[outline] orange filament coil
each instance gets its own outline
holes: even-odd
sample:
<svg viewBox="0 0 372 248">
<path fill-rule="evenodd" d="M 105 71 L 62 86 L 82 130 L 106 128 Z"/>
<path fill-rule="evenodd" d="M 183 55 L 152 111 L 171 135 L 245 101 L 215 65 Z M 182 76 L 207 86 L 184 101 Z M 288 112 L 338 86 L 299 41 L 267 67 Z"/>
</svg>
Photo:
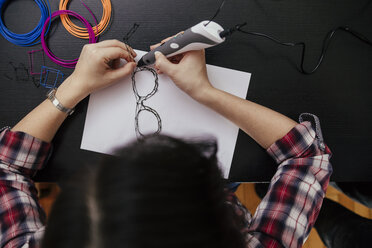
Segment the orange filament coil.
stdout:
<svg viewBox="0 0 372 248">
<path fill-rule="evenodd" d="M 101 20 L 93 29 L 95 34 L 95 36 L 97 36 L 103 33 L 104 31 L 108 26 L 110 22 L 111 18 L 112 9 L 110 0 L 101 0 L 103 7 L 103 12 Z M 75 25 L 70 19 L 68 15 L 61 15 L 60 17 L 63 25 L 69 33 L 79 38 L 85 39 L 89 39 L 89 34 L 86 28 Z M 61 0 L 59 4 L 59 10 L 67 10 L 67 7 L 69 0 Z"/>
</svg>

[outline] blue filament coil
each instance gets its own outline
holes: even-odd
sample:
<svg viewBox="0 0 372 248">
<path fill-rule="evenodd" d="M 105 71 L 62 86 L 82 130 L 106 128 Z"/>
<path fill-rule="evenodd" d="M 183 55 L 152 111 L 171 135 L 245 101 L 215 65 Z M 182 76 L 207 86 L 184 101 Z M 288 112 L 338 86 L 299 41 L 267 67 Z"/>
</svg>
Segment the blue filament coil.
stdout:
<svg viewBox="0 0 372 248">
<path fill-rule="evenodd" d="M 23 46 L 25 47 L 35 45 L 40 43 L 40 36 L 45 22 L 47 18 L 51 16 L 51 9 L 50 5 L 49 0 L 34 0 L 39 7 L 41 12 L 41 17 L 39 21 L 37 26 L 31 31 L 27 33 L 19 34 L 13 32 L 8 29 L 5 25 L 3 21 L 3 8 L 5 4 L 8 0 L 0 0 L 0 32 L 2 36 L 10 42 L 16 45 Z M 50 22 L 47 31 L 48 33 L 50 26 Z"/>
</svg>

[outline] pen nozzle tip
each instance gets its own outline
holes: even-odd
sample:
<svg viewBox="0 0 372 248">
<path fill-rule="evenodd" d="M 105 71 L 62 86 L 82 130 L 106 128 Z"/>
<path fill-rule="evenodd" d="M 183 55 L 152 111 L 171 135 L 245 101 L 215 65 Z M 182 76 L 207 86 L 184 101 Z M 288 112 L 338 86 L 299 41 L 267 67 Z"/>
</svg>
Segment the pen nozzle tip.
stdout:
<svg viewBox="0 0 372 248">
<path fill-rule="evenodd" d="M 137 67 L 141 67 L 146 65 L 143 60 L 142 58 L 138 61 L 137 66 Z"/>
</svg>

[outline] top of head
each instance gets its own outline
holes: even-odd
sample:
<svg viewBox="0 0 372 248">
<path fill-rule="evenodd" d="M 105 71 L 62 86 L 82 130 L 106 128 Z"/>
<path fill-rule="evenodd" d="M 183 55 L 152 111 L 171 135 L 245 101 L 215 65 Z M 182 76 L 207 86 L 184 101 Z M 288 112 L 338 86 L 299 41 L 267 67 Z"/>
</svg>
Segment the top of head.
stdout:
<svg viewBox="0 0 372 248">
<path fill-rule="evenodd" d="M 215 22 L 211 21 L 203 21 L 198 24 L 192 27 L 191 30 L 192 32 L 201 34 L 217 43 L 221 43 L 226 39 L 220 37 L 220 33 L 225 30 L 220 26 L 220 25 Z"/>
</svg>

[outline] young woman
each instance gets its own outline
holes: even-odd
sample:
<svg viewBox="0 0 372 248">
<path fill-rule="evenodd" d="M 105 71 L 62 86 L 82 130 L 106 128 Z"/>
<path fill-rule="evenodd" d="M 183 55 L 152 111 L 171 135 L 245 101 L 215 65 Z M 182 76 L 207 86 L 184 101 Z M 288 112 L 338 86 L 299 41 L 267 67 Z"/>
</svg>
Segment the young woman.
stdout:
<svg viewBox="0 0 372 248">
<path fill-rule="evenodd" d="M 35 188 L 31 176 L 44 165 L 50 151 L 50 143 L 59 127 L 74 107 L 89 94 L 131 74 L 136 65 L 133 61 L 136 52 L 119 41 L 109 40 L 95 44 L 85 45 L 75 70 L 55 92 L 49 96 L 59 108 L 48 99 L 43 102 L 12 128 L 5 128 L 0 135 L 0 213 L 1 227 L 0 246 L 8 247 L 173 247 L 302 247 L 318 215 L 331 174 L 330 151 L 323 142 L 321 134 L 314 131 L 310 122 L 298 123 L 272 110 L 213 88 L 207 76 L 204 51 L 192 51 L 178 57 L 175 64 L 159 53 L 155 54 L 157 72 L 167 74 L 181 90 L 200 103 L 209 107 L 233 122 L 265 149 L 278 162 L 278 169 L 272 180 L 267 194 L 259 206 L 253 218 L 232 193 L 226 189 L 216 161 L 217 144 L 212 141 L 190 143 L 167 136 L 152 136 L 123 148 L 117 152 L 117 156 L 103 161 L 80 176 L 80 182 L 64 188 L 56 202 L 47 224 L 42 210 L 39 205 Z M 128 63 L 124 67 L 116 68 L 119 58 L 127 59 Z"/>
</svg>

